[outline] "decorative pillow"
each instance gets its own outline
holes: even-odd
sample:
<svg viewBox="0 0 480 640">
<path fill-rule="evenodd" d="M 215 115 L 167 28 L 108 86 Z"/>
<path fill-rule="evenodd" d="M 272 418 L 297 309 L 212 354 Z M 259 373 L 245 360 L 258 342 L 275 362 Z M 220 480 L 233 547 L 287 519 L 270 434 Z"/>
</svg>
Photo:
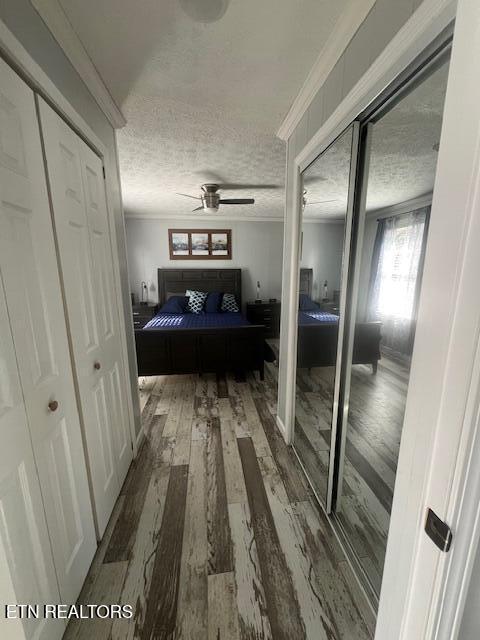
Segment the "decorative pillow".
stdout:
<svg viewBox="0 0 480 640">
<path fill-rule="evenodd" d="M 219 312 L 223 294 L 220 292 L 210 292 L 207 296 L 205 303 L 204 310 L 207 313 L 217 313 Z"/>
<path fill-rule="evenodd" d="M 182 314 L 187 312 L 188 297 L 183 296 L 173 296 L 168 299 L 160 309 L 159 313 L 176 314 Z"/>
<path fill-rule="evenodd" d="M 319 308 L 319 305 L 313 301 L 312 300 L 307 294 L 300 294 L 299 297 L 299 309 L 302 311 L 306 311 L 315 310 Z"/>
<path fill-rule="evenodd" d="M 236 301 L 234 294 L 230 293 L 224 293 L 221 305 L 221 312 L 239 312 L 240 310 Z"/>
<path fill-rule="evenodd" d="M 208 294 L 204 292 L 198 291 L 187 290 L 185 295 L 187 296 L 188 300 L 188 310 L 193 313 L 198 314 L 202 313 L 206 299 Z"/>
</svg>

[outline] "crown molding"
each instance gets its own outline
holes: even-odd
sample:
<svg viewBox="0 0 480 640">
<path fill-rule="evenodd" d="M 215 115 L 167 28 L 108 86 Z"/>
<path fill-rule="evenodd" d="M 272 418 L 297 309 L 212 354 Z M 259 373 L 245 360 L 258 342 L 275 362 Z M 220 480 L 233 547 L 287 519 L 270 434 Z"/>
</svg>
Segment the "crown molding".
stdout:
<svg viewBox="0 0 480 640">
<path fill-rule="evenodd" d="M 125 220 L 139 219 L 143 220 L 173 222 L 187 221 L 208 222 L 217 224 L 222 224 L 232 222 L 268 222 L 283 223 L 285 218 L 277 216 L 249 216 L 231 215 L 227 217 L 215 217 L 213 214 L 208 216 L 206 215 L 181 214 L 176 216 L 168 215 L 164 216 L 160 215 L 150 215 L 143 213 L 129 212 L 128 209 L 125 213 Z"/>
<path fill-rule="evenodd" d="M 115 129 L 123 128 L 126 124 L 126 120 L 120 109 L 114 101 L 105 84 L 68 19 L 65 13 L 57 0 L 30 0 L 32 4 L 75 69 L 85 84 L 104 114 Z"/>
<path fill-rule="evenodd" d="M 183 214 L 176 216 L 169 215 L 165 216 L 159 215 L 150 215 L 143 213 L 125 211 L 125 220 L 139 220 L 152 221 L 173 222 L 192 221 L 214 223 L 216 224 L 234 222 L 259 222 L 257 223 L 266 222 L 284 223 L 284 218 L 277 216 L 242 216 L 233 214 L 226 218 L 215 218 L 211 215 Z M 328 218 L 303 218 L 304 224 L 344 224 L 346 219 L 336 217 Z"/>
<path fill-rule="evenodd" d="M 410 212 L 432 205 L 433 192 L 428 193 L 423 195 L 403 202 L 369 211 L 366 212 L 366 218 L 383 218 Z"/>
<path fill-rule="evenodd" d="M 309 217 L 302 217 L 302 224 L 345 224 L 345 217 L 331 217 L 325 216 L 317 218 Z"/>
<path fill-rule="evenodd" d="M 419 7 L 389 43 L 318 131 L 311 138 L 295 158 L 294 164 L 301 172 L 352 122 L 408 65 L 446 29 L 450 26 L 455 18 L 457 0 L 423 0 Z"/>
<path fill-rule="evenodd" d="M 357 0 L 352 2 L 347 10 L 338 21 L 331 33 L 308 75 L 304 83 L 276 134 L 280 139 L 287 141 L 310 105 L 313 99 L 326 80 L 331 71 L 377 0 Z"/>
</svg>

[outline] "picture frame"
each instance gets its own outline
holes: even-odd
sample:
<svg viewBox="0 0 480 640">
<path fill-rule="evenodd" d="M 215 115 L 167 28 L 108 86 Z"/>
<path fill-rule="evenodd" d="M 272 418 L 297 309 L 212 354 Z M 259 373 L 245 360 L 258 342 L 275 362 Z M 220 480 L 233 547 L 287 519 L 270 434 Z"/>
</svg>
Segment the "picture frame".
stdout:
<svg viewBox="0 0 480 640">
<path fill-rule="evenodd" d="M 213 232 L 211 235 L 211 248 L 212 256 L 227 256 L 229 252 L 228 246 L 229 244 L 228 233 L 224 232 Z"/>
<path fill-rule="evenodd" d="M 208 256 L 210 251 L 210 247 L 209 234 L 200 232 L 191 232 L 191 256 Z"/>
<path fill-rule="evenodd" d="M 230 260 L 232 257 L 232 238 L 231 229 L 168 229 L 170 260 Z"/>
<path fill-rule="evenodd" d="M 170 252 L 171 256 L 177 257 L 184 257 L 190 255 L 190 248 L 189 237 L 188 233 L 180 231 L 173 231 L 170 235 Z"/>
</svg>

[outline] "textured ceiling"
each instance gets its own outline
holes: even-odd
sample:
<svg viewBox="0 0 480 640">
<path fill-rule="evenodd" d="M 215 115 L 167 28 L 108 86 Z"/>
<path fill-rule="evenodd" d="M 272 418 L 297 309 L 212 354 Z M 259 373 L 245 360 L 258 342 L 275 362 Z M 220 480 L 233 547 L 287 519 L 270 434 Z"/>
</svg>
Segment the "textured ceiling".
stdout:
<svg viewBox="0 0 480 640">
<path fill-rule="evenodd" d="M 337 21 L 348 4 L 356 0 L 231 0 L 221 18 L 209 23 L 198 22 L 198 8 L 203 4 L 226 5 L 222 0 L 59 0 L 62 7 L 128 122 L 127 127 L 119 132 L 118 141 L 124 203 L 127 215 L 181 217 L 190 213 L 193 201 L 177 196 L 176 191 L 198 195 L 201 183 L 211 180 L 210 173 L 219 174 L 228 182 L 278 184 L 278 190 L 246 190 L 223 194 L 232 197 L 255 197 L 256 205 L 223 207 L 218 214 L 220 220 L 230 216 L 283 217 L 284 207 L 285 147 L 275 133 Z M 208 19 L 216 18 L 214 10 Z"/>
<path fill-rule="evenodd" d="M 433 190 L 436 165 L 448 71 L 446 63 L 399 102 L 373 126 L 367 198 L 367 210 L 377 210 L 413 199 L 429 193 Z M 351 134 L 345 133 L 320 157 L 304 172 L 307 202 L 334 200 L 323 204 L 308 204 L 303 215 L 307 218 L 340 218 L 345 215 L 350 157 Z"/>
<path fill-rule="evenodd" d="M 352 140 L 352 127 L 349 127 L 334 143 L 303 172 L 304 202 L 304 218 L 319 218 L 343 218 L 346 214 L 349 185 L 349 180 Z"/>
</svg>

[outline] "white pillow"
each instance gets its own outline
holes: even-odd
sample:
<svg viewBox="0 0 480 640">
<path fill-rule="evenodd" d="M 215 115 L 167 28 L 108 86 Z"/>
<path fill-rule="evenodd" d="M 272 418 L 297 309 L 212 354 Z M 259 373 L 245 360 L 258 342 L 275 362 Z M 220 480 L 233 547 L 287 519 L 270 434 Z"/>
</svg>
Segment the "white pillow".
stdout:
<svg viewBox="0 0 480 640">
<path fill-rule="evenodd" d="M 185 292 L 185 296 L 188 297 L 188 302 L 187 307 L 190 312 L 196 314 L 200 314 L 203 310 L 206 299 L 208 294 L 204 292 L 198 291 L 188 290 Z"/>
<path fill-rule="evenodd" d="M 240 310 L 236 301 L 234 294 L 230 293 L 224 293 L 223 295 L 221 307 L 221 312 L 239 312 Z"/>
</svg>

